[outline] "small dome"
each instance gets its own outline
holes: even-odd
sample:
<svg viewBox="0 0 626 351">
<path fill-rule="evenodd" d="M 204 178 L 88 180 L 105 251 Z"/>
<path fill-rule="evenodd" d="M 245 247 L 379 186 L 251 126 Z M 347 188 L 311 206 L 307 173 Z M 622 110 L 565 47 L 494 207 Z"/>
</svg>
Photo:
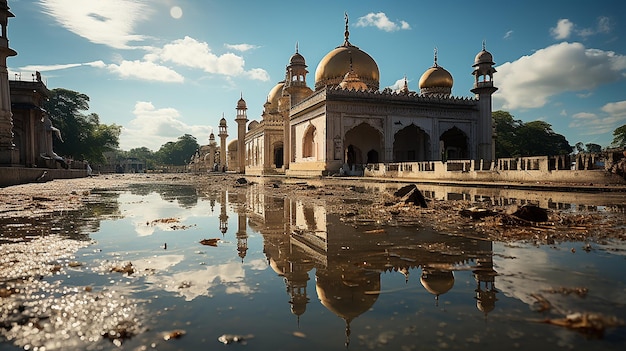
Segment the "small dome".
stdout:
<svg viewBox="0 0 626 351">
<path fill-rule="evenodd" d="M 306 65 L 306 63 L 305 59 L 302 55 L 297 52 L 293 54 L 290 59 L 290 65 Z"/>
<path fill-rule="evenodd" d="M 453 88 L 453 78 L 451 74 L 441 66 L 435 65 L 427 70 L 421 77 L 419 81 L 419 89 L 430 88 Z"/>
<path fill-rule="evenodd" d="M 213 132 L 211 132 L 209 138 L 209 140 L 215 140 L 215 137 Z"/>
<path fill-rule="evenodd" d="M 259 126 L 259 122 L 255 120 L 251 122 L 250 122 L 248 126 L 248 131 L 250 131 L 258 127 Z"/>
<path fill-rule="evenodd" d="M 225 118 L 223 117 L 222 117 L 219 124 L 221 126 L 226 126 L 227 124 L 227 122 Z"/>
<path fill-rule="evenodd" d="M 478 53 L 475 58 L 475 62 L 473 66 L 473 67 L 477 66 L 481 64 L 487 64 L 494 65 L 493 58 L 492 54 L 484 49 Z"/>
<path fill-rule="evenodd" d="M 238 100 L 237 105 L 237 109 L 247 109 L 247 106 L 245 101 L 242 97 Z"/>
<path fill-rule="evenodd" d="M 346 90 L 365 91 L 368 89 L 367 85 L 362 81 L 356 72 L 352 70 L 346 74 L 343 80 L 339 85 L 342 89 Z"/>
</svg>

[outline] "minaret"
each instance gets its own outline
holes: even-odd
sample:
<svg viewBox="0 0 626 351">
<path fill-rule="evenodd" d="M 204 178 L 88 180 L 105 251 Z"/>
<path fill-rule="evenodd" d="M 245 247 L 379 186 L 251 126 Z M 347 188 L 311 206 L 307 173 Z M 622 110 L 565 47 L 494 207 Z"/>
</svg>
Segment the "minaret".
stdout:
<svg viewBox="0 0 626 351">
<path fill-rule="evenodd" d="M 223 115 L 222 120 L 220 120 L 218 137 L 220 137 L 220 163 L 221 171 L 225 171 L 227 170 L 226 159 L 226 138 L 228 137 L 227 130 L 227 125 L 226 120 Z"/>
<path fill-rule="evenodd" d="M 483 40 L 482 50 L 475 56 L 474 70 L 472 73 L 475 77 L 474 87 L 470 90 L 477 96 L 480 113 L 477 137 L 477 160 L 492 161 L 495 156 L 495 147 L 492 118 L 492 95 L 499 89 L 493 85 L 493 75 L 496 71 L 494 67 L 493 56 L 485 48 L 485 43 Z"/>
<path fill-rule="evenodd" d="M 0 39 L 0 164 L 8 165 L 18 163 L 19 153 L 13 142 L 13 122 L 11 108 L 8 74 L 6 61 L 7 57 L 18 55 L 13 49 L 9 48 L 9 42 L 7 34 L 8 18 L 14 16 L 10 11 L 6 0 L 0 0 L 0 24 L 1 28 Z"/>
<path fill-rule="evenodd" d="M 215 140 L 215 136 L 213 132 L 210 133 L 208 148 L 209 146 L 209 152 L 208 159 L 209 157 L 208 163 L 210 171 L 215 171 L 214 167 L 216 162 L 216 154 L 217 144 Z"/>
<path fill-rule="evenodd" d="M 291 107 L 300 102 L 314 92 L 307 86 L 306 77 L 308 73 L 307 67 L 305 59 L 299 52 L 299 45 L 296 43 L 295 53 L 291 56 L 289 64 L 286 67 L 286 72 L 284 90 L 284 96 L 287 100 L 282 102 L 279 107 L 284 121 L 283 125 L 284 127 L 283 137 L 284 141 L 283 146 L 283 163 L 285 170 L 289 168 L 289 164 L 291 159 L 291 154 L 293 151 L 291 144 L 290 121 L 290 111 Z"/>
<path fill-rule="evenodd" d="M 245 158 L 245 146 L 246 124 L 248 120 L 246 112 L 247 108 L 246 102 L 241 96 L 237 104 L 236 110 L 237 112 L 236 118 L 235 120 L 238 126 L 238 133 L 237 140 L 238 144 L 237 149 L 238 156 L 237 157 L 238 169 L 238 173 L 245 174 L 246 159 Z"/>
</svg>

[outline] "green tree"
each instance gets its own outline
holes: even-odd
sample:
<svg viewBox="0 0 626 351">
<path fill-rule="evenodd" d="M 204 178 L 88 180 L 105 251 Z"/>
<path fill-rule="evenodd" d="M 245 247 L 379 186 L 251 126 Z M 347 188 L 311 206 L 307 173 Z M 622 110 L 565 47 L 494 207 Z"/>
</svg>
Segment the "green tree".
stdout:
<svg viewBox="0 0 626 351">
<path fill-rule="evenodd" d="M 169 142 L 161 146 L 161 147 L 156 153 L 158 161 L 163 164 L 176 165 L 186 165 L 199 147 L 196 138 L 189 134 L 186 134 L 178 138 L 177 142 Z"/>
<path fill-rule="evenodd" d="M 520 120 L 515 120 L 509 112 L 499 110 L 492 113 L 496 131 L 496 157 L 501 158 L 550 155 L 569 154 L 573 149 L 563 135 L 554 132 L 550 124 L 543 121 L 534 121 L 525 123 Z"/>
<path fill-rule="evenodd" d="M 590 153 L 600 153 L 602 150 L 602 146 L 598 144 L 592 143 L 587 143 L 586 145 L 585 143 L 586 149 L 586 151 Z"/>
<path fill-rule="evenodd" d="M 146 147 L 136 148 L 132 149 L 125 153 L 125 158 L 134 158 L 145 161 L 147 169 L 154 169 L 157 162 L 157 157 L 155 153 Z"/>
<path fill-rule="evenodd" d="M 626 124 L 615 129 L 613 133 L 614 138 L 612 142 L 612 146 L 617 147 L 626 147 Z"/>
<path fill-rule="evenodd" d="M 81 112 L 89 110 L 89 97 L 82 93 L 60 88 L 51 90 L 51 96 L 44 106 L 55 126 L 61 131 L 63 142 L 55 139 L 53 147 L 56 153 L 61 155 L 79 160 L 86 160 L 96 164 L 105 162 L 104 152 L 115 150 L 118 146 L 121 127 L 114 124 L 110 125 L 100 124 L 98 115 L 94 113 L 86 115 Z"/>
</svg>

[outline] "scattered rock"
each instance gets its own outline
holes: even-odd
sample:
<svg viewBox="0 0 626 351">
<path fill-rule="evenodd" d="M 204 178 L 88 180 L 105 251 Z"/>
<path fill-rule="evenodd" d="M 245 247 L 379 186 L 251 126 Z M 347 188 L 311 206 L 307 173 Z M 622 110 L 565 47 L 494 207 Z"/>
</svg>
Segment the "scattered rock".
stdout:
<svg viewBox="0 0 626 351">
<path fill-rule="evenodd" d="M 408 204 L 412 203 L 413 204 L 418 205 L 423 208 L 428 208 L 426 201 L 423 195 L 414 183 L 403 187 L 397 190 L 394 194 L 394 196 L 401 198 L 404 202 Z"/>
<path fill-rule="evenodd" d="M 209 239 L 204 239 L 199 242 L 203 245 L 217 247 L 217 242 L 220 240 L 217 238 L 213 238 Z"/>
<path fill-rule="evenodd" d="M 548 214 L 547 210 L 534 205 L 523 205 L 525 206 L 518 207 L 515 211 L 511 213 L 514 216 L 527 221 L 536 222 L 544 222 L 548 221 Z"/>
<path fill-rule="evenodd" d="M 252 334 L 244 335 L 228 334 L 224 334 L 219 337 L 218 336 L 218 341 L 222 342 L 224 344 L 230 344 L 235 343 L 246 344 L 248 339 L 250 339 L 254 337 Z"/>
<path fill-rule="evenodd" d="M 470 207 L 472 208 L 464 209 L 459 212 L 461 216 L 473 218 L 471 219 L 479 219 L 490 216 L 492 216 L 496 213 L 491 210 L 479 207 Z"/>
<path fill-rule="evenodd" d="M 185 335 L 186 333 L 186 331 L 182 330 L 173 330 L 173 331 L 165 333 L 163 339 L 167 341 L 173 339 L 178 339 Z"/>
</svg>

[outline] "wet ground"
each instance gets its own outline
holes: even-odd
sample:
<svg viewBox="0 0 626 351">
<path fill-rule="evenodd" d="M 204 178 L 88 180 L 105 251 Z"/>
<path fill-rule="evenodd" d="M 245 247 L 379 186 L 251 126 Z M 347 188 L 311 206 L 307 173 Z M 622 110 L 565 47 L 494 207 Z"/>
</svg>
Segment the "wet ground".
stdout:
<svg viewBox="0 0 626 351">
<path fill-rule="evenodd" d="M 350 181 L 250 178 L 241 185 L 233 175 L 192 176 L 188 175 L 113 175 L 0 189 L 0 350 L 64 350 L 105 349 L 147 350 L 210 349 L 221 346 L 259 350 L 380 349 L 408 350 L 449 349 L 586 349 L 622 350 L 626 342 L 626 277 L 622 274 L 626 263 L 626 192 L 592 193 L 537 192 L 511 189 L 486 189 L 417 185 L 426 207 L 408 190 L 396 193 L 404 184 L 373 184 Z"/>
</svg>

